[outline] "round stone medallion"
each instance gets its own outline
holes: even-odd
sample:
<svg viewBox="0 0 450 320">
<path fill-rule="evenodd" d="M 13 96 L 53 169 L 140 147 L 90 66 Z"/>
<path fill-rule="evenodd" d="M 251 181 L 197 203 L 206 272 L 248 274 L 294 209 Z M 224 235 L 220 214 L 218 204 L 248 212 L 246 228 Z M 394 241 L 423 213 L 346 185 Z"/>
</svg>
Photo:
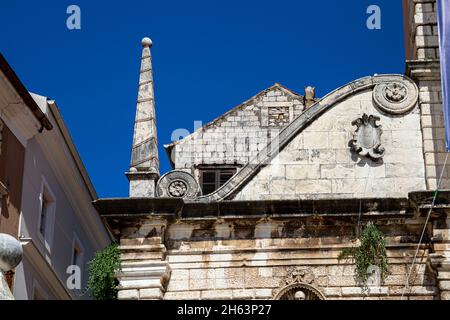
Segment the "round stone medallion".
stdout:
<svg viewBox="0 0 450 320">
<path fill-rule="evenodd" d="M 168 187 L 168 191 L 171 196 L 174 197 L 184 197 L 188 189 L 186 183 L 180 180 L 176 180 L 176 181 L 171 182 Z"/>
<path fill-rule="evenodd" d="M 195 198 L 200 194 L 200 190 L 199 185 L 195 179 L 192 175 L 184 171 L 174 170 L 163 175 L 159 180 L 156 187 L 156 193 L 158 197 L 186 198 Z"/>
<path fill-rule="evenodd" d="M 376 85 L 373 91 L 373 99 L 376 105 L 382 110 L 391 114 L 403 114 L 408 112 L 415 107 L 418 99 L 418 89 L 416 84 L 405 77 L 402 81 L 393 81 L 381 83 Z"/>
</svg>

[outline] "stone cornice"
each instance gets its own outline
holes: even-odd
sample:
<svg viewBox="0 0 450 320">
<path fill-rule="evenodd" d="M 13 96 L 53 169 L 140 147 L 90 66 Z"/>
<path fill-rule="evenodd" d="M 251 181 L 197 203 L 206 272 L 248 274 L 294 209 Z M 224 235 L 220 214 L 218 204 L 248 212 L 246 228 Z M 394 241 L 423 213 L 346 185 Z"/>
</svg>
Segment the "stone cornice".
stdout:
<svg viewBox="0 0 450 320">
<path fill-rule="evenodd" d="M 396 214 L 404 215 L 405 213 L 420 212 L 429 208 L 433 200 L 434 191 L 418 191 L 409 193 L 408 198 L 364 198 L 304 200 L 267 200 L 245 201 L 225 201 L 205 203 L 194 202 L 177 198 L 127 198 L 99 199 L 92 203 L 102 218 L 109 220 L 120 218 L 145 218 L 151 216 L 167 219 L 190 218 L 194 219 L 208 217 L 216 219 L 220 217 L 242 217 L 281 216 L 290 216 L 333 215 L 337 216 L 352 215 L 362 213 L 369 213 L 381 215 L 385 214 L 389 215 Z M 434 210 L 437 212 L 450 209 L 450 190 L 440 190 L 436 199 Z"/>
<path fill-rule="evenodd" d="M 440 80 L 440 61 L 437 59 L 430 59 L 428 60 L 410 60 L 406 61 L 406 69 L 405 74 L 414 80 L 424 81 L 425 80 Z"/>
<path fill-rule="evenodd" d="M 3 56 L 4 55 L 0 54 L 0 68 L 3 77 L 8 80 L 11 86 L 20 98 L 20 103 L 27 107 L 33 115 L 34 119 L 40 123 L 39 132 L 44 128 L 48 130 L 52 130 L 53 126 L 47 117 L 39 107 L 28 91 L 18 77 L 14 71 Z"/>
<path fill-rule="evenodd" d="M 159 174 L 158 172 L 142 171 L 141 172 L 137 171 L 135 172 L 126 172 L 125 174 L 130 182 L 130 180 L 148 180 L 152 179 L 156 180 L 159 178 Z"/>
<path fill-rule="evenodd" d="M 107 220 L 126 219 L 144 219 L 150 216 L 168 219 L 190 218 L 195 219 L 201 218 L 238 217 L 246 218 L 268 216 L 286 217 L 299 216 L 344 216 L 359 215 L 359 213 L 370 213 L 374 215 L 403 216 L 414 209 L 415 205 L 411 205 L 411 200 L 405 198 L 343 199 L 299 200 L 268 200 L 246 201 L 224 201 L 207 203 L 191 202 L 178 198 L 122 198 L 120 199 L 100 199 L 93 202 L 94 206 L 102 217 Z"/>
</svg>

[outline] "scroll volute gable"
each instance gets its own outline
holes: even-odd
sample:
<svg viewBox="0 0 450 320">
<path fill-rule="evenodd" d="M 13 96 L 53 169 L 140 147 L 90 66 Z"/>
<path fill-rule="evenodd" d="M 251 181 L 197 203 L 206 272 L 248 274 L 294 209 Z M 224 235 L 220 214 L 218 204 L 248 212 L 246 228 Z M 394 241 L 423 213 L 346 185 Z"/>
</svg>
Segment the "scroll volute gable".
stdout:
<svg viewBox="0 0 450 320">
<path fill-rule="evenodd" d="M 271 145 L 272 156 L 266 158 L 259 156 L 251 165 L 255 170 L 249 175 L 250 165 L 242 169 L 246 174 L 240 181 L 244 186 L 235 194 L 234 199 L 243 200 L 304 199 L 356 197 L 406 197 L 410 191 L 426 189 L 420 110 L 417 103 L 418 92 L 417 86 L 405 76 L 387 75 L 361 79 L 338 89 L 307 109 L 291 124 L 285 128 Z M 224 185 L 223 191 L 230 193 Z M 237 181 L 229 181 L 231 185 Z M 233 180 L 239 180 L 239 175 Z"/>
</svg>

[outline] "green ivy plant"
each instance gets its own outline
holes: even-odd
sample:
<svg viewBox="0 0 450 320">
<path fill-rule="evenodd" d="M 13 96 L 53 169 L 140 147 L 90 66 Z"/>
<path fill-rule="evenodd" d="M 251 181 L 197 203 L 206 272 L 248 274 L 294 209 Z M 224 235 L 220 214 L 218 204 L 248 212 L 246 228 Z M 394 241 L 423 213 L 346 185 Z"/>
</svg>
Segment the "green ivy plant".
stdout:
<svg viewBox="0 0 450 320">
<path fill-rule="evenodd" d="M 112 300 L 117 299 L 117 288 L 118 282 L 115 276 L 117 271 L 120 271 L 120 252 L 117 244 L 111 244 L 111 245 L 96 253 L 93 259 L 89 263 L 89 277 L 87 287 L 92 297 L 98 300 Z"/>
<path fill-rule="evenodd" d="M 341 252 L 338 258 L 340 260 L 352 256 L 355 262 L 355 266 L 356 278 L 362 287 L 367 287 L 367 281 L 371 275 L 368 272 L 369 267 L 373 266 L 377 266 L 380 271 L 381 282 L 383 283 L 389 271 L 389 267 L 386 249 L 385 239 L 383 233 L 371 222 L 369 222 L 364 229 L 359 238 L 360 245 L 356 247 L 346 248 Z"/>
</svg>

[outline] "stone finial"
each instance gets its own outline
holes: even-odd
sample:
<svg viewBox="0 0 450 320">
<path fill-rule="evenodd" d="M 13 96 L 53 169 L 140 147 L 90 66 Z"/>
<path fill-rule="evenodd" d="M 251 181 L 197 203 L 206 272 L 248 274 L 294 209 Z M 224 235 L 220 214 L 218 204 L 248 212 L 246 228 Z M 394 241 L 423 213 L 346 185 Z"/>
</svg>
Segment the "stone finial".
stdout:
<svg viewBox="0 0 450 320">
<path fill-rule="evenodd" d="M 305 86 L 305 98 L 308 99 L 314 99 L 315 97 L 315 88 L 311 86 L 307 86 L 306 88 Z"/>
<path fill-rule="evenodd" d="M 131 161 L 129 173 L 127 171 L 127 176 L 130 182 L 130 197 L 155 197 L 155 186 L 156 182 L 159 177 L 159 163 L 155 108 L 154 90 L 151 52 L 152 40 L 146 37 L 141 40 L 142 48 L 142 53 L 141 64 L 134 130 Z"/>
<path fill-rule="evenodd" d="M 150 47 L 151 49 L 152 45 L 152 40 L 150 38 L 146 37 L 144 37 L 141 42 L 142 46 L 145 47 Z"/>
<path fill-rule="evenodd" d="M 311 86 L 307 86 L 306 88 L 305 86 L 305 93 L 304 97 L 305 103 L 304 103 L 306 107 L 308 107 L 313 104 L 315 103 L 315 88 Z"/>
</svg>

